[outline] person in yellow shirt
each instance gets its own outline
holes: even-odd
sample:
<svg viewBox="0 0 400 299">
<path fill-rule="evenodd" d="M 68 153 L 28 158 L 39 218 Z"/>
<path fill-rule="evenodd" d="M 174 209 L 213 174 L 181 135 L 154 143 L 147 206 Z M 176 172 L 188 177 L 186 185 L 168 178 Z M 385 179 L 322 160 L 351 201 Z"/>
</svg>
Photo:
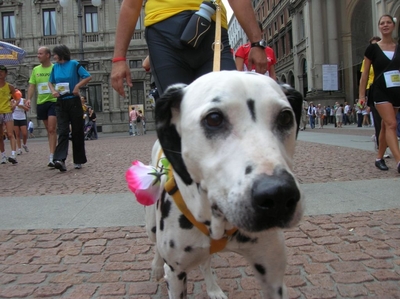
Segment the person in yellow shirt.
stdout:
<svg viewBox="0 0 400 299">
<path fill-rule="evenodd" d="M 146 28 L 145 35 L 150 57 L 150 67 L 158 90 L 161 95 L 170 84 L 181 83 L 189 84 L 197 78 L 213 70 L 213 44 L 215 40 L 215 10 L 213 10 L 214 1 L 189 0 L 185 1 L 169 0 L 160 1 L 154 0 L 147 0 L 145 4 L 145 17 L 144 24 Z M 132 86 L 131 73 L 126 61 L 127 51 L 142 9 L 143 0 L 123 0 L 120 12 L 116 33 L 111 80 L 112 86 L 121 96 L 125 97 L 124 80 L 128 86 Z M 259 28 L 252 5 L 251 1 L 235 0 L 228 1 L 237 19 L 250 40 L 251 48 L 249 55 L 249 64 L 254 65 L 257 73 L 265 73 L 268 62 L 265 52 L 266 43 Z M 221 70 L 235 70 L 236 68 L 231 51 L 227 30 L 228 26 L 226 11 L 221 0 L 215 0 L 216 4 L 221 7 L 221 41 L 222 45 L 221 56 Z M 206 32 L 191 39 L 187 39 L 186 33 L 191 31 L 192 17 L 202 20 L 195 24 L 202 25 Z"/>
<path fill-rule="evenodd" d="M 8 71 L 4 65 L 0 65 L 0 136 L 3 136 L 3 124 L 5 124 L 8 140 L 9 138 L 11 149 L 11 155 L 7 159 L 6 155 L 4 142 L 3 138 L 0 138 L 0 145 L 1 157 L 0 164 L 6 164 L 8 159 L 9 163 L 15 164 L 17 163 L 16 154 L 16 142 L 13 129 L 14 123 L 12 114 L 19 101 L 21 97 L 17 98 L 16 96 L 15 89 L 12 85 L 6 82 L 6 79 Z M 11 94 L 17 101 L 11 101 Z"/>
<path fill-rule="evenodd" d="M 381 122 L 382 120 L 380 116 L 375 107 L 372 95 L 369 94 L 369 89 L 372 84 L 374 80 L 374 70 L 372 65 L 370 66 L 368 80 L 366 88 L 367 90 L 367 106 L 370 107 L 371 112 L 374 124 L 375 131 L 375 135 L 372 136 L 373 139 L 376 145 L 376 149 L 378 149 L 379 145 L 379 136 L 381 128 Z M 373 36 L 369 41 L 370 45 L 378 42 L 382 39 L 378 36 Z M 362 117 L 363 119 L 362 113 L 357 113 L 358 120 L 357 118 L 358 127 L 362 127 Z M 362 73 L 364 68 L 364 61 L 363 59 L 360 72 Z"/>
</svg>

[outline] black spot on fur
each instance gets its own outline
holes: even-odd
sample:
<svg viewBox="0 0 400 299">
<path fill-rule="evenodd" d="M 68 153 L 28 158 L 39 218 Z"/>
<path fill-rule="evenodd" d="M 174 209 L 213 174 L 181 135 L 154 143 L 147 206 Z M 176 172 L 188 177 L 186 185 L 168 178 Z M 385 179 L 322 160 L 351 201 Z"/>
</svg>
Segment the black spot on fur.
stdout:
<svg viewBox="0 0 400 299">
<path fill-rule="evenodd" d="M 166 282 L 166 286 L 169 291 L 169 285 L 167 280 Z"/>
<path fill-rule="evenodd" d="M 251 238 L 239 232 L 236 234 L 236 238 L 239 243 L 246 243 L 251 241 Z"/>
<path fill-rule="evenodd" d="M 183 291 L 180 295 L 180 299 L 183 299 L 184 297 L 184 293 Z"/>
<path fill-rule="evenodd" d="M 222 213 L 219 208 L 217 204 L 214 203 L 211 208 L 212 208 L 212 215 L 217 218 L 222 217 Z"/>
<path fill-rule="evenodd" d="M 163 231 L 164 227 L 164 219 L 168 217 L 171 209 L 171 201 L 163 198 L 161 200 L 161 208 L 160 206 L 161 211 L 160 228 L 161 231 Z"/>
<path fill-rule="evenodd" d="M 155 234 L 156 232 L 156 226 L 154 226 L 153 228 L 152 226 L 151 232 Z"/>
<path fill-rule="evenodd" d="M 208 226 L 210 226 L 211 222 L 209 220 L 205 220 L 207 221 L 204 221 L 204 224 Z"/>
<path fill-rule="evenodd" d="M 184 251 L 187 252 L 191 252 L 192 251 L 192 247 L 190 246 L 188 246 L 184 248 Z"/>
<path fill-rule="evenodd" d="M 281 298 L 283 295 L 283 290 L 281 286 L 278 290 L 278 293 Z"/>
<path fill-rule="evenodd" d="M 215 103 L 220 103 L 221 101 L 220 97 L 217 97 L 213 99 L 212 102 Z"/>
<path fill-rule="evenodd" d="M 247 166 L 245 170 L 245 173 L 246 175 L 251 173 L 253 169 L 252 166 Z"/>
<path fill-rule="evenodd" d="M 266 271 L 265 267 L 263 265 L 259 264 L 255 264 L 254 266 L 257 271 L 258 272 L 262 275 L 265 275 Z"/>
<path fill-rule="evenodd" d="M 182 213 L 181 216 L 180 216 L 178 221 L 179 221 L 180 228 L 185 229 L 192 229 L 193 227 L 193 225 Z"/>
<path fill-rule="evenodd" d="M 251 99 L 247 100 L 247 105 L 253 121 L 256 121 L 255 108 L 255 101 Z"/>
<path fill-rule="evenodd" d="M 174 248 L 175 245 L 173 240 L 170 240 L 169 244 L 171 248 Z"/>
<path fill-rule="evenodd" d="M 179 280 L 184 280 L 182 279 L 186 278 L 186 272 L 180 272 L 182 273 L 178 274 L 178 276 L 177 276 Z"/>
</svg>

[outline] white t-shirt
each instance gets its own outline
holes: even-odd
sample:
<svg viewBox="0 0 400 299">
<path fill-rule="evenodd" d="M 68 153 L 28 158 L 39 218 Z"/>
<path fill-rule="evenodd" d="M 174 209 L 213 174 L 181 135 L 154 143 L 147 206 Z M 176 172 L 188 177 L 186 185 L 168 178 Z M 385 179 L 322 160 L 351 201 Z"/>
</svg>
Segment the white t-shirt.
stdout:
<svg viewBox="0 0 400 299">
<path fill-rule="evenodd" d="M 25 120 L 26 118 L 25 110 L 24 109 L 19 107 L 20 106 L 24 106 L 25 100 L 24 98 L 21 98 L 19 103 L 16 107 L 13 113 L 13 119 L 16 120 Z"/>
</svg>

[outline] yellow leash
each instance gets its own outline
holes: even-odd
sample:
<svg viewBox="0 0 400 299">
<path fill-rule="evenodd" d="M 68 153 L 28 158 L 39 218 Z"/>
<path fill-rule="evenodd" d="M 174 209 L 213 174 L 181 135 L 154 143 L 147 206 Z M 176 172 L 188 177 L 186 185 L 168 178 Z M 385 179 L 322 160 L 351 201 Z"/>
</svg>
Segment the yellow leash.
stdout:
<svg viewBox="0 0 400 299">
<path fill-rule="evenodd" d="M 168 179 L 164 186 L 165 191 L 172 197 L 175 203 L 184 216 L 198 229 L 207 236 L 210 236 L 209 230 L 207 226 L 203 223 L 197 221 L 191 212 L 188 208 L 180 192 L 173 175 L 172 166 L 170 166 L 168 170 Z M 226 231 L 224 237 L 218 240 L 210 238 L 210 254 L 218 252 L 224 249 L 228 241 L 228 237 L 234 234 L 237 230 L 237 228 L 233 228 Z M 163 152 L 161 149 L 158 154 L 158 161 L 161 159 Z"/>
</svg>

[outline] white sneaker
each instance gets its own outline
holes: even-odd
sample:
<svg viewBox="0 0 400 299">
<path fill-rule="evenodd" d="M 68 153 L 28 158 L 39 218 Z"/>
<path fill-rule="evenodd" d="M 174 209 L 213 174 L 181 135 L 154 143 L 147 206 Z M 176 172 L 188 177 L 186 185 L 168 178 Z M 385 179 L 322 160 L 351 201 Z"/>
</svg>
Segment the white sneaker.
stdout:
<svg viewBox="0 0 400 299">
<path fill-rule="evenodd" d="M 23 149 L 24 147 L 25 152 L 29 152 L 29 150 L 27 146 L 28 145 L 22 145 Z"/>
<path fill-rule="evenodd" d="M 18 149 L 17 151 L 17 155 L 21 155 L 22 153 L 22 149 Z"/>
<path fill-rule="evenodd" d="M 8 161 L 6 156 L 3 156 L 1 159 L 0 165 L 1 164 L 6 164 L 7 162 Z"/>
<path fill-rule="evenodd" d="M 81 169 L 82 167 L 82 165 L 80 164 L 74 164 L 74 168 L 77 169 Z"/>
</svg>

